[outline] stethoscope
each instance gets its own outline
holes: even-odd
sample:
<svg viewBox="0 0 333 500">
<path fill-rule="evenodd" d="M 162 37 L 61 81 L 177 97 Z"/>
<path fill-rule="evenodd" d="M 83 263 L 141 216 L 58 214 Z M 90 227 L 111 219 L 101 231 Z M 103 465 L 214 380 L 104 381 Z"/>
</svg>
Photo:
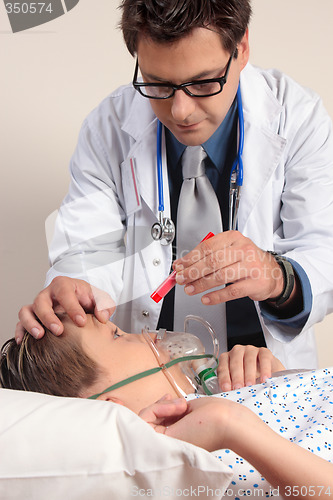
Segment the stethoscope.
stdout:
<svg viewBox="0 0 333 500">
<path fill-rule="evenodd" d="M 159 221 L 153 224 L 151 231 L 152 238 L 157 241 L 160 240 L 162 245 L 166 245 L 171 244 L 174 239 L 176 231 L 175 226 L 171 218 L 167 217 L 164 217 L 164 201 L 163 186 L 162 163 L 162 124 L 158 119 L 157 136 L 157 167 L 158 189 L 159 204 L 158 209 L 158 217 Z"/>
<path fill-rule="evenodd" d="M 241 188 L 243 184 L 243 165 L 242 158 L 244 142 L 244 123 L 243 110 L 240 86 L 239 84 L 237 92 L 237 103 L 238 113 L 239 133 L 238 150 L 236 158 L 232 166 L 230 176 L 229 201 L 229 230 L 235 230 L 237 226 L 238 212 L 241 193 Z M 162 163 L 162 123 L 158 120 L 157 135 L 157 168 L 158 190 L 159 203 L 158 208 L 158 222 L 154 223 L 151 229 L 151 234 L 153 239 L 161 242 L 162 245 L 166 245 L 171 244 L 174 239 L 176 232 L 175 226 L 171 218 L 164 216 L 164 201 L 163 186 Z"/>
</svg>

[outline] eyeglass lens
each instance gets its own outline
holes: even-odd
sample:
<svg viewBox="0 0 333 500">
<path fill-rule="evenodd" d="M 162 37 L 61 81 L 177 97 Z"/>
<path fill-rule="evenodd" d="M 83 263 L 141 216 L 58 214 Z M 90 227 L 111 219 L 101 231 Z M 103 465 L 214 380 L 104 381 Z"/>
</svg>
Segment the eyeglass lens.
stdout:
<svg viewBox="0 0 333 500">
<path fill-rule="evenodd" d="M 221 90 L 221 82 L 208 82 L 204 83 L 193 84 L 182 87 L 185 90 L 191 95 L 199 97 L 202 96 L 218 94 Z M 145 96 L 155 98 L 166 98 L 172 96 L 174 91 L 173 87 L 169 86 L 141 86 L 140 90 Z"/>
</svg>

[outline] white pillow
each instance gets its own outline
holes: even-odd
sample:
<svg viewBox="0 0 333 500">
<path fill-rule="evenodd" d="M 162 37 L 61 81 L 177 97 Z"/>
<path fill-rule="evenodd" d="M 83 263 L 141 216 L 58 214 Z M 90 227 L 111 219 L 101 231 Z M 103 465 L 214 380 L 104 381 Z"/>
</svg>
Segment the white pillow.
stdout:
<svg viewBox="0 0 333 500">
<path fill-rule="evenodd" d="M 198 493 L 213 499 L 221 498 L 230 481 L 233 472 L 206 451 L 181 441 L 159 434 L 127 408 L 109 402 L 57 397 L 34 393 L 0 389 L 0 499 L 5 500 L 104 500 L 151 497 L 159 499 L 194 496 Z"/>
</svg>

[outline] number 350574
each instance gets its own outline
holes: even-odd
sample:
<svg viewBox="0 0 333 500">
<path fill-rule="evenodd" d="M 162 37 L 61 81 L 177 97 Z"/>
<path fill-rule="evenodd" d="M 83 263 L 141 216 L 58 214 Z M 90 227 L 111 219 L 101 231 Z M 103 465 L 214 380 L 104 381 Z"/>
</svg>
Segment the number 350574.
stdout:
<svg viewBox="0 0 333 500">
<path fill-rule="evenodd" d="M 6 10 L 8 14 L 39 14 L 43 12 L 47 12 L 51 13 L 53 12 L 51 3 L 33 2 L 9 2 L 5 4 Z"/>
</svg>

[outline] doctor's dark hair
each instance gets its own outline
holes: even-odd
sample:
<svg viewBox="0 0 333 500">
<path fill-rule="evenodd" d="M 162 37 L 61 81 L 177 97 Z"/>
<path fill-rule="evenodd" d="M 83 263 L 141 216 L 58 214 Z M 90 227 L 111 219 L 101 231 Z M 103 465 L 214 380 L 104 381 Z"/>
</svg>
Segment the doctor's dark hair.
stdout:
<svg viewBox="0 0 333 500">
<path fill-rule="evenodd" d="M 14 338 L 7 341 L 1 348 L 0 361 L 0 388 L 37 392 L 58 396 L 69 397 L 82 397 L 83 392 L 95 383 L 101 372 L 96 363 L 85 354 L 78 338 L 64 334 L 57 337 L 45 328 L 45 335 L 40 339 L 36 339 L 26 332 L 21 344 L 17 345 Z"/>
<path fill-rule="evenodd" d="M 230 53 L 234 52 L 237 45 L 243 37 L 249 24 L 251 13 L 250 0 L 122 0 L 120 7 L 122 14 L 120 25 L 129 52 L 133 55 L 137 52 L 138 35 L 143 34 L 158 43 L 170 43 L 175 42 L 188 35 L 195 28 L 201 27 L 210 28 L 220 34 L 224 49 Z"/>
</svg>

